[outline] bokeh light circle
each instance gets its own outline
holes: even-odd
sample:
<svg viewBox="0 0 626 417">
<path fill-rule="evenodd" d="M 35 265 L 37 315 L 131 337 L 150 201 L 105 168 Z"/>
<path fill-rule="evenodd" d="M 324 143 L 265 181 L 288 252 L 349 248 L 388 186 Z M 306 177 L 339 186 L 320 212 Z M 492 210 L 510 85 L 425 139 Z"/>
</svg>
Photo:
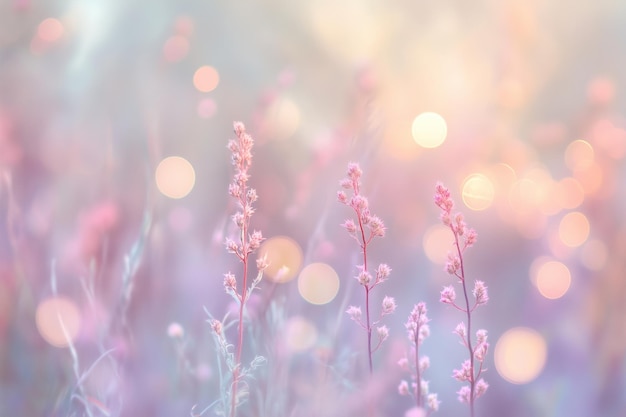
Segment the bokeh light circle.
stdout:
<svg viewBox="0 0 626 417">
<path fill-rule="evenodd" d="M 594 159 L 594 150 L 590 143 L 584 140 L 575 140 L 568 145 L 565 151 L 564 158 L 566 166 L 573 171 L 578 171 L 588 169 L 593 165 Z"/>
<path fill-rule="evenodd" d="M 65 347 L 74 342 L 78 334 L 80 327 L 81 318 L 79 309 L 73 301 L 64 297 L 53 297 L 41 302 L 36 309 L 36 325 L 39 332 L 43 339 L 51 345 L 57 347 Z"/>
<path fill-rule="evenodd" d="M 290 281 L 297 275 L 302 266 L 303 258 L 302 250 L 298 243 L 292 239 L 286 236 L 277 236 L 268 239 L 260 246 L 258 253 L 258 257 L 260 258 L 265 256 L 269 264 L 264 273 L 265 277 L 274 282 L 283 283 Z"/>
<path fill-rule="evenodd" d="M 423 245 L 424 251 L 429 260 L 437 264 L 443 265 L 447 262 L 448 252 L 451 250 L 453 241 L 453 236 L 449 228 L 441 224 L 437 224 L 430 227 L 425 233 L 423 239 Z"/>
<path fill-rule="evenodd" d="M 158 165 L 155 174 L 155 179 L 158 190 L 167 197 L 175 199 L 179 199 L 189 195 L 195 184 L 195 172 L 193 166 L 184 158 L 177 156 L 173 156 L 163 159 Z"/>
<path fill-rule="evenodd" d="M 206 65 L 207 66 L 202 66 L 195 71 L 193 78 L 193 83 L 196 89 L 202 92 L 208 93 L 214 90 L 218 86 L 220 78 L 218 71 L 214 67 Z"/>
<path fill-rule="evenodd" d="M 426 148 L 435 148 L 441 145 L 445 141 L 447 134 L 447 125 L 445 119 L 439 114 L 432 112 L 426 112 L 417 116 L 412 123 L 412 136 L 415 142 L 420 146 Z"/>
<path fill-rule="evenodd" d="M 571 275 L 567 266 L 560 262 L 556 261 L 546 261 L 537 267 L 534 282 L 538 290 L 542 296 L 548 299 L 557 299 L 562 297 L 569 289 L 571 282 Z"/>
<path fill-rule="evenodd" d="M 536 331 L 530 328 L 518 327 L 510 329 L 501 336 L 498 340 L 495 348 L 494 359 L 497 372 L 507 381 L 514 384 L 524 384 L 532 381 L 540 374 L 545 365 L 547 357 L 547 345 L 545 339 Z"/>
<path fill-rule="evenodd" d="M 37 34 L 39 38 L 46 42 L 52 43 L 57 41 L 63 36 L 64 32 L 64 28 L 62 23 L 58 19 L 52 18 L 47 18 L 39 24 L 37 30 Z"/>
<path fill-rule="evenodd" d="M 284 140 L 289 138 L 294 135 L 300 125 L 300 110 L 294 101 L 287 97 L 281 97 L 273 101 L 266 109 L 265 120 L 268 138 L 272 140 Z"/>
<path fill-rule="evenodd" d="M 302 352 L 314 346 L 318 338 L 318 333 L 315 325 L 309 320 L 301 316 L 294 316 L 289 318 L 284 327 L 284 342 L 287 348 L 291 352 Z"/>
<path fill-rule="evenodd" d="M 303 268 L 298 277 L 298 290 L 301 296 L 308 302 L 315 305 L 321 305 L 326 304 L 333 300 L 337 294 L 340 286 L 340 281 L 337 273 L 330 265 L 323 263 L 312 263 Z"/>
<path fill-rule="evenodd" d="M 464 181 L 462 187 L 462 198 L 465 205 L 472 210 L 479 211 L 487 209 L 493 203 L 494 195 L 494 185 L 488 177 L 479 173 L 468 176 Z"/>
<path fill-rule="evenodd" d="M 583 213 L 577 212 L 572 212 L 565 215 L 561 220 L 559 224 L 559 236 L 561 240 L 566 246 L 573 247 L 577 247 L 583 244 L 588 238 L 590 231 L 590 225 L 588 219 Z"/>
</svg>

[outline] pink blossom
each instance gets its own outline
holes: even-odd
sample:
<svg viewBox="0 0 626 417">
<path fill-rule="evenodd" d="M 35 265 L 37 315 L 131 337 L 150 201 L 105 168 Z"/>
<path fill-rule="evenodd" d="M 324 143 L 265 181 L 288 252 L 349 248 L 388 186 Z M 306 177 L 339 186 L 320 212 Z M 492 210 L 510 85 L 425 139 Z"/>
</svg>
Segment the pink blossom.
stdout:
<svg viewBox="0 0 626 417">
<path fill-rule="evenodd" d="M 356 225 L 352 219 L 347 219 L 342 225 L 349 233 L 354 234 L 356 231 Z"/>
<path fill-rule="evenodd" d="M 471 395 L 470 394 L 471 391 L 469 386 L 464 386 L 456 393 L 458 394 L 458 398 L 460 402 L 469 404 Z"/>
<path fill-rule="evenodd" d="M 390 314 L 394 312 L 396 308 L 396 304 L 394 298 L 392 297 L 387 296 L 383 298 L 382 306 L 382 310 L 381 315 L 386 315 Z"/>
<path fill-rule="evenodd" d="M 360 324 L 362 315 L 361 308 L 359 307 L 354 306 L 350 306 L 346 312 L 350 317 L 350 318 Z"/>
<path fill-rule="evenodd" d="M 404 396 L 409 395 L 409 388 L 408 383 L 406 380 L 402 380 L 399 385 L 398 387 L 398 391 L 400 395 Z"/>
<path fill-rule="evenodd" d="M 441 291 L 440 302 L 453 305 L 455 304 L 456 294 L 453 286 L 447 286 Z"/>
<path fill-rule="evenodd" d="M 487 287 L 485 286 L 483 281 L 475 281 L 473 292 L 473 294 L 476 299 L 476 305 L 483 305 L 487 303 L 489 299 L 487 289 Z"/>
<path fill-rule="evenodd" d="M 475 398 L 479 398 L 480 397 L 485 393 L 489 386 L 487 382 L 485 382 L 482 378 L 477 381 L 475 388 Z"/>
</svg>

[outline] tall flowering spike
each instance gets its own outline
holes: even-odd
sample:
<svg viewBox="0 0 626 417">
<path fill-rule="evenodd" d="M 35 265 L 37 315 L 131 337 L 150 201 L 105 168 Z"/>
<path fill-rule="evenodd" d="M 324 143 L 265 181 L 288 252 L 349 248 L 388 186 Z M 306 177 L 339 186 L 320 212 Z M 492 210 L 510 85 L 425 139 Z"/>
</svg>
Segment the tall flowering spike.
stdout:
<svg viewBox="0 0 626 417">
<path fill-rule="evenodd" d="M 358 163 L 350 162 L 347 168 L 346 177 L 339 181 L 340 190 L 337 191 L 337 201 L 351 208 L 355 215 L 353 219 L 347 219 L 341 225 L 359 245 L 363 258 L 363 263 L 357 267 L 358 272 L 355 278 L 364 289 L 365 293 L 365 320 L 361 321 L 361 308 L 352 306 L 346 311 L 350 318 L 360 324 L 367 332 L 368 361 L 370 374 L 373 373 L 372 355 L 388 337 L 388 330 L 386 326 L 376 326 L 376 332 L 378 336 L 378 343 L 372 347 L 372 334 L 375 326 L 380 320 L 372 321 L 370 306 L 370 291 L 379 284 L 386 281 L 392 269 L 386 264 L 380 264 L 375 272 L 375 278 L 368 268 L 368 246 L 375 237 L 384 237 L 386 229 L 382 220 L 371 213 L 367 198 L 361 194 L 361 178 L 363 173 Z M 395 311 L 395 301 L 390 297 L 385 297 L 381 307 L 380 318 Z"/>
<path fill-rule="evenodd" d="M 428 381 L 424 380 L 422 375 L 430 365 L 430 359 L 426 356 L 420 356 L 419 350 L 425 338 L 429 336 L 430 332 L 429 330 L 426 304 L 423 301 L 414 306 L 405 324 L 412 354 L 411 359 L 405 358 L 399 363 L 404 370 L 408 370 L 411 374 L 413 392 L 409 392 L 415 399 L 417 409 L 428 409 L 428 414 L 438 410 L 440 402 L 437 399 L 437 395 L 429 393 L 429 385 Z M 399 391 L 401 396 L 405 387 L 408 393 L 408 385 L 404 386 L 404 380 L 399 387 Z"/>
<path fill-rule="evenodd" d="M 259 199 L 256 190 L 248 186 L 250 176 L 249 171 L 252 161 L 252 150 L 254 143 L 253 139 L 246 131 L 244 124 L 240 122 L 234 122 L 233 126 L 236 138 L 229 141 L 227 146 L 231 153 L 231 162 L 235 170 L 232 181 L 228 188 L 229 195 L 235 199 L 239 210 L 232 215 L 232 221 L 238 230 L 236 234 L 237 240 L 230 238 L 225 238 L 225 245 L 228 252 L 235 254 L 243 266 L 240 286 L 234 274 L 230 273 L 225 274 L 223 282 L 226 292 L 233 296 L 239 303 L 238 336 L 234 358 L 234 364 L 229 364 L 232 375 L 232 381 L 228 385 L 230 389 L 230 416 L 234 417 L 239 403 L 242 399 L 242 395 L 238 391 L 239 382 L 244 376 L 242 369 L 241 360 L 243 344 L 243 335 L 245 303 L 249 298 L 249 294 L 261 280 L 263 271 L 267 266 L 267 261 L 264 257 L 256 260 L 257 274 L 250 286 L 248 277 L 251 268 L 250 257 L 260 246 L 264 239 L 261 231 L 252 231 L 250 227 L 251 218 L 255 211 L 253 205 Z M 222 324 L 214 319 L 211 324 L 215 334 L 219 335 L 221 345 L 226 346 L 225 336 L 222 331 Z M 228 360 L 232 362 L 232 358 Z"/>
<path fill-rule="evenodd" d="M 461 382 L 468 382 L 470 385 L 463 386 L 458 392 L 459 401 L 469 404 L 471 417 L 475 415 L 474 406 L 475 400 L 484 394 L 489 385 L 480 377 L 484 370 L 483 365 L 488 349 L 486 330 L 479 330 L 476 334 L 476 339 L 472 341 L 472 312 L 477 307 L 486 304 L 489 300 L 487 288 L 483 281 L 475 281 L 472 293 L 475 302 L 470 306 L 469 290 L 464 267 L 464 253 L 466 249 L 474 245 L 477 239 L 477 235 L 474 229 L 468 227 L 461 212 L 453 213 L 454 204 L 449 190 L 439 182 L 436 186 L 434 199 L 435 205 L 441 209 L 440 218 L 443 224 L 451 230 L 454 240 L 454 253 L 450 253 L 445 268 L 446 272 L 456 277 L 462 288 L 465 305 L 456 305 L 456 294 L 453 286 L 446 286 L 441 292 L 440 302 L 454 307 L 465 314 L 465 321 L 460 323 L 453 332 L 460 337 L 462 345 L 467 348 L 469 358 L 463 362 L 461 368 L 453 370 L 453 378 Z"/>
</svg>

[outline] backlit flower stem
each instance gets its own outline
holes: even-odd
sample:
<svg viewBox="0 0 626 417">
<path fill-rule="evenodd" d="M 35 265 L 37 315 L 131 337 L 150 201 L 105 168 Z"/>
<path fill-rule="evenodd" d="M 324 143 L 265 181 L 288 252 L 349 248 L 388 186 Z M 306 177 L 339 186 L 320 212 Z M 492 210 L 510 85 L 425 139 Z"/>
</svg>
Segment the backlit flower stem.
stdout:
<svg viewBox="0 0 626 417">
<path fill-rule="evenodd" d="M 383 237 L 385 232 L 384 224 L 377 216 L 371 215 L 367 199 L 360 194 L 360 179 L 362 172 L 357 163 L 348 164 L 347 176 L 340 182 L 341 188 L 353 191 L 350 199 L 343 190 L 337 192 L 338 201 L 352 208 L 356 216 L 356 222 L 350 219 L 345 221 L 342 225 L 359 245 L 362 252 L 363 265 L 358 266 L 359 272 L 355 278 L 364 287 L 365 295 L 365 324 L 361 320 L 361 307 L 350 306 L 347 312 L 353 320 L 363 327 L 367 334 L 367 345 L 369 374 L 373 375 L 373 354 L 388 336 L 388 330 L 385 325 L 377 328 L 379 340 L 374 348 L 372 342 L 372 336 L 373 328 L 380 320 L 373 321 L 370 306 L 370 293 L 373 288 L 387 279 L 391 270 L 386 264 L 379 264 L 375 279 L 370 273 L 368 267 L 368 246 L 374 237 Z M 390 297 L 385 297 L 381 312 L 381 316 L 392 313 L 395 308 L 395 301 Z"/>
<path fill-rule="evenodd" d="M 474 352 L 472 347 L 471 332 L 471 312 L 465 277 L 463 253 L 459 240 L 458 234 L 451 225 L 451 229 L 454 235 L 456 248 L 460 263 L 460 278 L 463 290 L 466 309 L 465 309 L 467 324 L 467 332 L 466 343 L 468 350 L 470 361 L 471 376 L 470 381 L 470 399 L 469 404 L 471 417 L 475 417 L 474 407 L 475 393 Z"/>
</svg>

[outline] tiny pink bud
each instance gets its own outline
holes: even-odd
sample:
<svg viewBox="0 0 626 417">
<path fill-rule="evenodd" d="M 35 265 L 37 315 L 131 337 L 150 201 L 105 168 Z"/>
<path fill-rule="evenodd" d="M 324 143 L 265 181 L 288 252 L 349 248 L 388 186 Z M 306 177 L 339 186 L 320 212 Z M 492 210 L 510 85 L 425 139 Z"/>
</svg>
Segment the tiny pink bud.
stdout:
<svg viewBox="0 0 626 417">
<path fill-rule="evenodd" d="M 249 244 L 250 251 L 253 251 L 259 248 L 261 243 L 264 239 L 262 235 L 262 232 L 258 231 L 254 231 L 250 237 Z"/>
<path fill-rule="evenodd" d="M 388 328 L 384 325 L 376 328 L 377 332 L 379 338 L 381 342 L 386 340 L 388 338 L 389 332 Z"/>
<path fill-rule="evenodd" d="M 362 171 L 357 163 L 352 162 L 348 164 L 347 175 L 347 177 L 353 181 L 358 181 L 362 174 Z"/>
<path fill-rule="evenodd" d="M 402 380 L 399 385 L 398 387 L 398 391 L 400 395 L 404 396 L 409 395 L 409 386 L 407 381 L 406 380 Z"/>
<path fill-rule="evenodd" d="M 487 303 L 489 299 L 487 289 L 487 287 L 485 286 L 483 281 L 475 281 L 474 289 L 473 290 L 473 294 L 476 299 L 476 304 L 479 305 L 483 305 Z"/>
<path fill-rule="evenodd" d="M 222 323 L 218 320 L 214 320 L 216 319 L 212 320 L 211 319 L 210 325 L 211 329 L 219 336 L 222 334 L 222 330 L 223 328 Z"/>
<path fill-rule="evenodd" d="M 377 283 L 384 282 L 389 276 L 391 272 L 391 268 L 386 264 L 382 263 L 384 264 L 379 264 L 379 265 L 376 271 L 376 281 Z"/>
<path fill-rule="evenodd" d="M 352 306 L 350 306 L 346 312 L 350 317 L 353 320 L 358 323 L 362 322 L 361 321 L 362 313 L 360 307 Z"/>
<path fill-rule="evenodd" d="M 355 222 L 351 219 L 347 219 L 342 225 L 348 232 L 352 234 L 356 232 L 356 226 Z"/>
<path fill-rule="evenodd" d="M 362 271 L 355 277 L 359 283 L 359 284 L 364 286 L 368 286 L 371 281 L 372 277 L 370 273 L 364 270 L 360 270 Z"/>
<path fill-rule="evenodd" d="M 369 219 L 369 227 L 371 231 L 374 236 L 383 237 L 384 237 L 386 229 L 382 220 L 376 216 L 370 216 Z"/>
<path fill-rule="evenodd" d="M 455 304 L 456 294 L 453 286 L 447 286 L 441 291 L 440 302 L 453 305 Z"/>
<path fill-rule="evenodd" d="M 348 200 L 346 195 L 345 192 L 341 191 L 338 191 L 337 194 L 337 198 L 340 203 L 344 204 L 348 204 Z"/>
<path fill-rule="evenodd" d="M 460 268 L 460 260 L 458 256 L 451 254 L 453 253 L 448 253 L 448 260 L 445 267 L 446 272 L 451 275 L 455 275 Z"/>
<path fill-rule="evenodd" d="M 457 392 L 458 396 L 458 400 L 463 403 L 470 403 L 470 387 L 468 386 L 464 386 Z"/>
<path fill-rule="evenodd" d="M 352 184 L 353 184 L 351 180 L 347 178 L 340 180 L 340 187 L 344 189 L 348 189 L 352 188 Z"/>
<path fill-rule="evenodd" d="M 456 326 L 456 327 L 453 333 L 457 334 L 462 340 L 464 344 L 465 343 L 466 335 L 466 327 L 463 321 Z"/>
<path fill-rule="evenodd" d="M 269 266 L 269 262 L 267 260 L 267 254 L 265 254 L 261 257 L 257 258 L 256 262 L 257 270 L 259 271 L 263 271 Z"/>
<path fill-rule="evenodd" d="M 409 362 L 407 357 L 404 357 L 399 360 L 398 360 L 397 364 L 399 365 L 402 370 L 409 370 Z"/>
<path fill-rule="evenodd" d="M 489 386 L 482 378 L 477 381 L 475 388 L 475 398 L 479 398 L 480 397 L 485 393 Z"/>
<path fill-rule="evenodd" d="M 168 326 L 167 333 L 170 338 L 178 339 L 183 337 L 184 335 L 184 330 L 182 326 L 178 323 L 177 322 L 173 322 Z"/>
<path fill-rule="evenodd" d="M 238 137 L 239 136 L 245 133 L 245 126 L 242 122 L 238 121 L 236 121 L 233 123 L 234 131 Z"/>
<path fill-rule="evenodd" d="M 257 193 L 255 189 L 249 189 L 247 193 L 247 198 L 249 203 L 253 203 L 257 201 L 258 197 Z"/>
<path fill-rule="evenodd" d="M 427 399 L 427 403 L 430 410 L 434 412 L 438 411 L 441 402 L 438 399 L 437 394 L 433 393 L 432 394 L 428 394 Z"/>
<path fill-rule="evenodd" d="M 236 279 L 234 275 L 229 272 L 229 273 L 224 274 L 224 280 L 223 284 L 227 292 L 232 292 L 230 291 L 236 292 Z"/>
<path fill-rule="evenodd" d="M 385 296 L 382 303 L 382 310 L 381 315 L 386 315 L 390 314 L 394 312 L 396 308 L 396 304 L 394 299 L 393 297 Z"/>
<path fill-rule="evenodd" d="M 477 234 L 475 230 L 470 228 L 467 232 L 465 239 L 465 246 L 467 247 L 471 247 L 477 240 Z"/>
<path fill-rule="evenodd" d="M 225 243 L 226 248 L 229 253 L 232 253 L 237 254 L 238 252 L 238 246 L 232 239 L 228 238 L 226 238 Z"/>
</svg>

